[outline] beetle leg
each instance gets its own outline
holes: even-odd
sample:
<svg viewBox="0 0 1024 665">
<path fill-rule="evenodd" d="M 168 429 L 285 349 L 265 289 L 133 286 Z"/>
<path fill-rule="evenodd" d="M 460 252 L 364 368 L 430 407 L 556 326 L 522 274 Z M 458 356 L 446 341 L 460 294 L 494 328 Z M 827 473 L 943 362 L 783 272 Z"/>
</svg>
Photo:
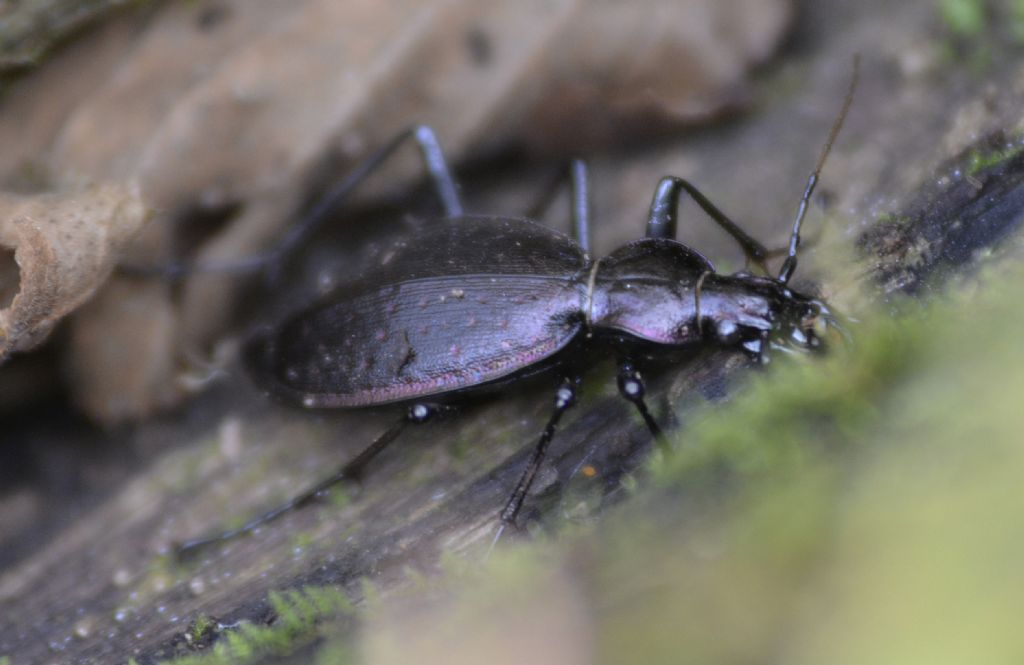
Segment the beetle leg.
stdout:
<svg viewBox="0 0 1024 665">
<path fill-rule="evenodd" d="M 261 253 L 232 260 L 204 262 L 181 262 L 160 266 L 119 265 L 126 272 L 175 280 L 194 273 L 249 274 L 277 267 L 286 256 L 335 215 L 338 209 L 358 186 L 374 173 L 410 139 L 414 140 L 418 147 L 426 169 L 446 217 L 460 217 L 464 212 L 452 174 L 434 131 L 426 125 L 415 125 L 403 131 L 367 158 L 321 198 L 295 225 L 291 226 L 275 246 Z"/>
<path fill-rule="evenodd" d="M 802 231 L 799 246 L 802 248 L 812 248 L 818 245 L 824 235 L 820 226 L 817 231 L 812 235 Z M 766 259 L 772 259 L 782 257 L 787 257 L 789 249 L 788 242 L 786 246 L 780 247 L 769 248 L 766 253 Z"/>
<path fill-rule="evenodd" d="M 788 283 L 796 269 L 798 259 L 797 254 L 800 244 L 800 230 L 808 208 L 810 199 L 818 180 L 819 170 L 814 170 L 808 180 L 798 206 L 798 211 L 791 234 L 790 240 L 787 250 L 787 255 L 780 269 L 777 279 L 784 284 Z M 826 148 L 830 147 L 832 143 L 828 143 Z"/>
<path fill-rule="evenodd" d="M 768 354 L 770 343 L 770 331 L 764 330 L 755 338 L 744 341 L 741 346 L 751 359 L 755 361 L 760 365 L 768 364 L 770 358 Z"/>
<path fill-rule="evenodd" d="M 539 219 L 545 216 L 562 188 L 568 175 L 570 183 L 571 228 L 570 232 L 574 240 L 588 253 L 590 252 L 590 203 L 588 170 L 586 162 L 580 159 L 572 159 L 566 172 L 560 168 L 556 174 L 548 179 L 541 194 L 525 214 L 526 219 Z"/>
<path fill-rule="evenodd" d="M 769 342 L 770 332 L 766 330 L 761 333 L 760 338 L 760 344 L 756 359 L 760 365 L 764 365 L 769 362 L 769 358 L 768 354 L 769 350 Z"/>
<path fill-rule="evenodd" d="M 648 409 L 644 400 L 646 389 L 640 373 L 630 362 L 623 362 L 620 366 L 617 382 L 620 394 L 628 401 L 632 403 L 637 409 L 662 452 L 666 454 L 671 453 L 671 449 L 660 427 L 656 422 Z"/>
<path fill-rule="evenodd" d="M 514 490 L 500 514 L 500 525 L 491 546 L 498 542 L 506 526 L 513 525 L 521 509 L 529 490 L 542 463 L 561 416 L 575 403 L 578 380 L 572 379 L 565 379 L 556 392 L 554 410 L 529 460 L 526 468 L 519 480 Z"/>
<path fill-rule="evenodd" d="M 454 180 L 434 131 L 426 125 L 415 125 L 400 133 L 388 143 L 366 159 L 326 194 L 300 222 L 289 230 L 278 246 L 267 252 L 268 260 L 278 260 L 299 244 L 331 217 L 354 190 L 376 171 L 409 139 L 413 139 L 416 143 L 446 217 L 458 217 L 464 213 Z"/>
<path fill-rule="evenodd" d="M 413 404 L 402 417 L 353 458 L 340 467 L 336 472 L 305 491 L 282 504 L 250 520 L 241 526 L 223 532 L 186 541 L 176 546 L 175 551 L 178 558 L 184 559 L 212 544 L 228 541 L 253 531 L 287 513 L 305 506 L 321 497 L 323 493 L 339 483 L 358 480 L 369 462 L 400 435 L 407 424 L 426 422 L 439 413 L 440 407 L 424 404 Z"/>
<path fill-rule="evenodd" d="M 646 237 L 675 239 L 677 232 L 677 220 L 680 195 L 683 190 L 704 210 L 707 215 L 730 235 L 739 244 L 748 260 L 756 265 L 767 273 L 765 262 L 767 251 L 764 245 L 752 237 L 722 212 L 693 185 L 686 180 L 673 176 L 666 176 L 660 180 L 651 203 L 647 225 Z"/>
<path fill-rule="evenodd" d="M 586 162 L 580 159 L 575 159 L 570 163 L 571 181 L 571 198 L 572 208 L 571 212 L 572 224 L 572 230 L 574 238 L 586 253 L 590 254 L 590 204 L 588 171 Z"/>
</svg>

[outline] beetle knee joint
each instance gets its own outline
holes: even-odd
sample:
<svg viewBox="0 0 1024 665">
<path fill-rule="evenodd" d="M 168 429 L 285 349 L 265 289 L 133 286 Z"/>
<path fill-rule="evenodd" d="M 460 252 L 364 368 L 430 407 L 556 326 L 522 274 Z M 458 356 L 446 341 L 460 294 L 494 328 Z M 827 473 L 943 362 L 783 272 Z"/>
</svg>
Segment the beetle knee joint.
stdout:
<svg viewBox="0 0 1024 665">
<path fill-rule="evenodd" d="M 407 414 L 408 420 L 414 423 L 422 423 L 431 419 L 436 415 L 438 411 L 437 407 L 422 403 L 416 403 L 409 407 Z"/>
<path fill-rule="evenodd" d="M 645 387 L 639 372 L 633 368 L 626 366 L 620 372 L 617 381 L 620 394 L 626 399 L 631 402 L 637 402 L 643 399 L 645 394 Z"/>
</svg>

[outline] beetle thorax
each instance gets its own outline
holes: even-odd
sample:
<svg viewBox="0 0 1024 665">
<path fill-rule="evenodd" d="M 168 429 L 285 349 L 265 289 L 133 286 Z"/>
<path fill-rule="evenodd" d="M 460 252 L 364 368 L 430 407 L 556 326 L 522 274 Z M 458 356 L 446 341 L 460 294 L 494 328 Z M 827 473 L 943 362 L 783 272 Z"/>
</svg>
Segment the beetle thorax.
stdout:
<svg viewBox="0 0 1024 665">
<path fill-rule="evenodd" d="M 703 256 L 678 242 L 664 239 L 645 239 L 628 244 L 599 261 L 593 267 L 588 287 L 588 321 L 595 332 L 619 333 L 657 344 L 679 345 L 694 342 L 700 338 L 699 321 L 697 315 L 697 285 L 708 275 L 713 274 L 713 267 Z"/>
<path fill-rule="evenodd" d="M 587 321 L 596 333 L 620 334 L 652 343 L 678 346 L 703 341 L 732 345 L 758 342 L 777 328 L 781 321 L 790 319 L 789 310 L 798 318 L 807 305 L 807 298 L 793 293 L 777 280 L 743 274 L 717 275 L 709 261 L 693 250 L 677 242 L 663 239 L 645 239 L 629 244 L 597 262 L 592 268 L 588 286 Z"/>
</svg>

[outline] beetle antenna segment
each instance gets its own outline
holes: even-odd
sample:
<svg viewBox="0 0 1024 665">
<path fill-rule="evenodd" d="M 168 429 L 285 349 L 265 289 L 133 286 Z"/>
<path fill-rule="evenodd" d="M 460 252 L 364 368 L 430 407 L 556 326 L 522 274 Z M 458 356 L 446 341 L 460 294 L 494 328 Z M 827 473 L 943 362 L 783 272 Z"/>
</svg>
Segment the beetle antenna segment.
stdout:
<svg viewBox="0 0 1024 665">
<path fill-rule="evenodd" d="M 845 119 L 852 102 L 855 90 L 858 85 L 860 56 L 856 54 L 853 60 L 853 71 L 840 113 L 834 122 L 832 126 L 814 170 L 809 177 L 798 207 L 798 212 L 793 227 L 786 259 L 781 267 L 777 280 L 786 285 L 791 278 L 797 266 L 797 253 L 800 243 L 800 230 L 809 205 L 809 202 L 822 170 Z"/>
<path fill-rule="evenodd" d="M 320 498 L 323 493 L 341 482 L 358 480 L 368 463 L 388 445 L 397 438 L 409 422 L 422 422 L 410 414 L 402 417 L 351 460 L 344 464 L 337 472 L 295 497 L 236 528 L 221 533 L 190 540 L 180 544 L 175 549 L 178 559 L 185 559 L 213 544 L 225 542 L 254 531 L 284 514 L 302 507 Z"/>
</svg>

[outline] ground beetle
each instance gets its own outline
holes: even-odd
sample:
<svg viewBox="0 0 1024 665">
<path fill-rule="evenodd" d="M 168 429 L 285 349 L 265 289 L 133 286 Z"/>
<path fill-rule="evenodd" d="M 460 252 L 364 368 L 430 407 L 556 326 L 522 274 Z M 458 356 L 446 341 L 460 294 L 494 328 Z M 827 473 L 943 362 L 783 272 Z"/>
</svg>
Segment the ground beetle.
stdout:
<svg viewBox="0 0 1024 665">
<path fill-rule="evenodd" d="M 302 494 L 234 530 L 186 542 L 177 549 L 182 554 L 238 536 L 312 500 L 335 483 L 358 477 L 365 464 L 398 436 L 406 424 L 428 421 L 454 398 L 545 371 L 560 371 L 564 378 L 556 393 L 554 408 L 521 477 L 501 513 L 497 537 L 517 517 L 562 415 L 575 402 L 582 350 L 609 349 L 619 358 L 618 389 L 636 407 L 656 441 L 664 445 L 662 433 L 644 402 L 645 387 L 635 361 L 659 352 L 705 343 L 740 347 L 762 361 L 770 346 L 819 347 L 823 330 L 839 326 L 823 301 L 787 287 L 796 267 L 801 225 L 822 168 L 852 100 L 857 78 L 856 61 L 849 90 L 802 196 L 783 263 L 777 277 L 739 273 L 721 276 L 703 255 L 675 240 L 677 210 L 684 192 L 738 242 L 749 262 L 763 270 L 770 251 L 742 230 L 686 180 L 667 176 L 658 183 L 648 215 L 646 236 L 594 261 L 589 254 L 589 213 L 585 164 L 576 160 L 571 167 L 573 238 L 522 218 L 466 215 L 434 132 L 422 125 L 405 131 L 359 166 L 270 252 L 219 266 L 179 266 L 171 272 L 198 270 L 236 272 L 273 268 L 332 214 L 352 190 L 411 138 L 418 146 L 445 214 L 386 255 L 373 272 L 337 291 L 326 301 L 248 339 L 242 355 L 255 380 L 272 394 L 308 408 L 357 408 L 403 402 L 411 405 L 405 415 L 339 471 Z"/>
</svg>

